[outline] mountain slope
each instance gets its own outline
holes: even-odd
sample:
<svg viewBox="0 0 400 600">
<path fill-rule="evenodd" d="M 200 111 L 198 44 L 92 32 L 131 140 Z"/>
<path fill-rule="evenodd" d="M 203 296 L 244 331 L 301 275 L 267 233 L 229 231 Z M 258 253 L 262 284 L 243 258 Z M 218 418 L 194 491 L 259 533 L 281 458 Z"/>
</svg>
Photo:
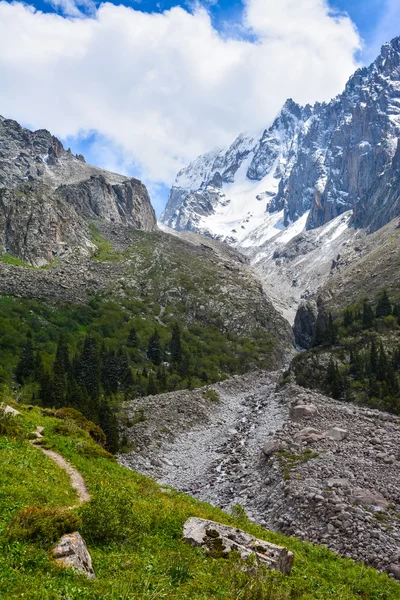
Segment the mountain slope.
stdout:
<svg viewBox="0 0 400 600">
<path fill-rule="evenodd" d="M 236 244 L 258 245 L 256 230 L 265 223 L 265 229 L 282 229 L 309 211 L 305 225 L 306 230 L 318 227 L 346 211 L 354 210 L 354 225 L 375 229 L 397 215 L 398 205 L 384 206 L 390 176 L 385 172 L 398 169 L 392 162 L 395 155 L 400 131 L 400 37 L 382 47 L 381 54 L 370 67 L 359 69 L 350 79 L 343 93 L 327 104 L 301 107 L 289 99 L 273 124 L 259 136 L 252 137 L 240 136 L 228 150 L 220 150 L 201 157 L 179 173 L 172 189 L 162 220 L 167 225 L 178 230 L 192 230 Z M 268 212 L 276 215 L 273 223 L 268 225 Z"/>
<path fill-rule="evenodd" d="M 88 224 L 100 218 L 111 226 L 122 224 L 132 229 L 151 231 L 156 229 L 155 215 L 145 186 L 138 180 L 108 172 L 86 164 L 82 156 L 73 156 L 69 150 L 65 150 L 60 142 L 46 130 L 30 131 L 21 127 L 17 122 L 0 117 L 0 251 L 23 260 L 32 265 L 41 266 L 57 258 L 73 253 L 78 253 L 88 256 L 94 248 Z"/>
</svg>

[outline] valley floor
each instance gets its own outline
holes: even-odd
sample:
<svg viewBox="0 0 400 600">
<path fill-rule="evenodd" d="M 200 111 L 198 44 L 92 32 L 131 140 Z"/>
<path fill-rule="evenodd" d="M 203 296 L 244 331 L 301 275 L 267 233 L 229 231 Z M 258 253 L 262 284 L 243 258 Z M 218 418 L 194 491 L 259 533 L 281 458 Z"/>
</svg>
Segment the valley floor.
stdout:
<svg viewBox="0 0 400 600">
<path fill-rule="evenodd" d="M 211 387 L 218 395 L 218 400 L 208 398 L 209 389 L 176 392 L 138 400 L 125 406 L 128 417 L 134 418 L 139 406 L 144 419 L 126 430 L 135 450 L 119 456 L 120 463 L 196 497 L 226 509 L 241 503 L 251 519 L 268 528 L 326 545 L 341 554 L 359 560 L 400 577 L 400 491 L 398 485 L 400 478 L 400 457 L 398 447 L 400 417 L 333 400 L 316 392 L 291 384 L 277 386 L 281 373 L 260 372 L 237 377 Z M 315 406 L 315 413 L 296 422 L 289 415 L 295 404 Z M 345 430 L 344 439 L 336 440 L 322 435 L 334 427 Z M 263 447 L 274 440 L 276 447 L 265 455 Z"/>
</svg>

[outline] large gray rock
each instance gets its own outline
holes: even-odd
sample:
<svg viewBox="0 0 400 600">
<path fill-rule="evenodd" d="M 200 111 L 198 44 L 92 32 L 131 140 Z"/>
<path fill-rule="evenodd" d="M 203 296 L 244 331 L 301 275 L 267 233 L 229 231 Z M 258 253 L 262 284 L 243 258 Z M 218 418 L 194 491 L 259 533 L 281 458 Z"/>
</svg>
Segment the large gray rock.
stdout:
<svg viewBox="0 0 400 600">
<path fill-rule="evenodd" d="M 384 510 L 388 508 L 389 504 L 385 497 L 379 492 L 361 488 L 354 488 L 351 493 L 351 500 L 353 504 L 359 504 L 366 507 L 377 511 Z"/>
<path fill-rule="evenodd" d="M 271 569 L 279 571 L 286 575 L 290 574 L 294 559 L 294 555 L 284 547 L 278 546 L 257 538 L 238 529 L 220 523 L 199 518 L 191 517 L 184 523 L 183 539 L 192 545 L 202 547 L 210 556 L 217 557 L 226 556 L 233 551 L 238 551 L 243 559 L 245 559 L 254 553 L 260 562 L 267 565 Z"/>
<path fill-rule="evenodd" d="M 295 421 L 299 421 L 306 417 L 311 417 L 318 414 L 318 408 L 313 404 L 299 404 L 291 408 L 290 415 L 291 419 Z"/>
<path fill-rule="evenodd" d="M 394 563 L 396 564 L 391 564 L 389 568 L 390 571 L 395 578 L 396 579 L 400 581 L 400 563 Z"/>
<path fill-rule="evenodd" d="M 91 556 L 88 551 L 84 540 L 78 532 L 64 535 L 53 550 L 53 555 L 56 561 L 60 566 L 73 568 L 85 574 L 88 579 L 95 579 L 95 573 L 92 566 Z"/>
<path fill-rule="evenodd" d="M 263 448 L 263 453 L 268 457 L 278 451 L 280 446 L 278 441 L 274 440 L 268 440 L 264 443 Z"/>
<path fill-rule="evenodd" d="M 334 427 L 324 433 L 324 437 L 337 441 L 341 441 L 345 439 L 348 435 L 348 431 L 342 428 L 338 427 Z"/>
</svg>

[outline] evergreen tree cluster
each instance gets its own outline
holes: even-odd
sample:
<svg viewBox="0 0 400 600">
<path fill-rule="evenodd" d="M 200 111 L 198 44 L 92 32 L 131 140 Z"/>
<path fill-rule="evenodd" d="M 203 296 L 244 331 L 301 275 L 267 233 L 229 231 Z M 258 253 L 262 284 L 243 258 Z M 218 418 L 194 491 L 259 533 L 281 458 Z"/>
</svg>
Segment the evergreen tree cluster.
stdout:
<svg viewBox="0 0 400 600">
<path fill-rule="evenodd" d="M 336 399 L 350 399 L 361 400 L 367 404 L 400 414 L 400 347 L 392 349 L 391 344 L 386 348 L 380 334 L 389 332 L 398 328 L 400 324 L 400 304 L 391 302 L 386 289 L 380 295 L 375 306 L 365 299 L 362 304 L 345 310 L 340 318 L 334 321 L 330 313 L 326 319 L 319 319 L 313 346 L 336 349 L 338 354 L 343 356 L 342 349 L 349 350 L 349 361 L 337 361 L 331 356 L 326 372 L 325 381 L 326 390 Z"/>
<path fill-rule="evenodd" d="M 189 360 L 182 347 L 180 327 L 174 324 L 168 345 L 162 345 L 159 332 L 156 328 L 149 338 L 145 357 L 141 357 L 138 348 L 138 336 L 135 328 L 131 328 L 125 345 L 120 347 L 117 351 L 107 348 L 99 337 L 91 334 L 86 335 L 82 348 L 74 354 L 62 334 L 59 339 L 54 360 L 49 366 L 40 351 L 35 351 L 33 335 L 29 332 L 15 371 L 15 379 L 21 386 L 33 385 L 33 401 L 40 402 L 41 406 L 54 408 L 71 407 L 79 411 L 87 418 L 100 426 L 107 435 L 107 449 L 113 452 L 118 451 L 118 430 L 115 415 L 111 407 L 122 398 L 155 394 L 174 389 L 184 380 L 190 385 L 208 382 L 208 375 L 204 370 L 198 373 L 190 368 Z"/>
</svg>

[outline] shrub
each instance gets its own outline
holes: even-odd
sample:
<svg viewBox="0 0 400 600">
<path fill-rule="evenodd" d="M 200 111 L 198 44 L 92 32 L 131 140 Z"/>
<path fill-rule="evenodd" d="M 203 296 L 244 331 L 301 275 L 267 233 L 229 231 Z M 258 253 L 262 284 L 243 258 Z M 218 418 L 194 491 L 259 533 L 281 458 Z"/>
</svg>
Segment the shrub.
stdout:
<svg viewBox="0 0 400 600">
<path fill-rule="evenodd" d="M 121 543 L 131 541 L 138 539 L 145 533 L 148 528 L 143 514 L 133 512 L 133 500 L 125 490 L 116 490 L 105 488 L 98 486 L 96 493 L 90 502 L 81 508 L 80 513 L 83 519 L 83 533 L 84 537 L 95 542 L 104 543 L 109 543 L 114 542 Z"/>
<path fill-rule="evenodd" d="M 219 395 L 216 391 L 212 389 L 209 389 L 203 392 L 203 397 L 210 400 L 214 402 L 218 402 L 220 400 L 220 396 Z"/>
<path fill-rule="evenodd" d="M 91 421 L 87 419 L 84 415 L 77 410 L 73 408 L 67 408 L 63 407 L 56 411 L 55 416 L 60 419 L 63 419 L 67 421 L 71 421 L 77 425 L 82 429 L 88 432 L 91 437 L 100 445 L 105 445 L 106 441 L 106 437 L 104 433 L 101 428 Z"/>
<path fill-rule="evenodd" d="M 48 544 L 57 540 L 63 535 L 67 533 L 71 533 L 79 529 L 81 525 L 81 518 L 77 515 L 67 509 L 47 508 L 32 507 L 23 510 L 16 515 L 11 524 L 8 531 L 8 536 L 10 540 L 28 540 L 40 542 L 44 544 Z"/>
<path fill-rule="evenodd" d="M 0 435 L 12 437 L 18 437 L 22 435 L 22 430 L 17 421 L 15 416 L 11 413 L 7 413 L 4 406 L 0 406 Z"/>
</svg>

